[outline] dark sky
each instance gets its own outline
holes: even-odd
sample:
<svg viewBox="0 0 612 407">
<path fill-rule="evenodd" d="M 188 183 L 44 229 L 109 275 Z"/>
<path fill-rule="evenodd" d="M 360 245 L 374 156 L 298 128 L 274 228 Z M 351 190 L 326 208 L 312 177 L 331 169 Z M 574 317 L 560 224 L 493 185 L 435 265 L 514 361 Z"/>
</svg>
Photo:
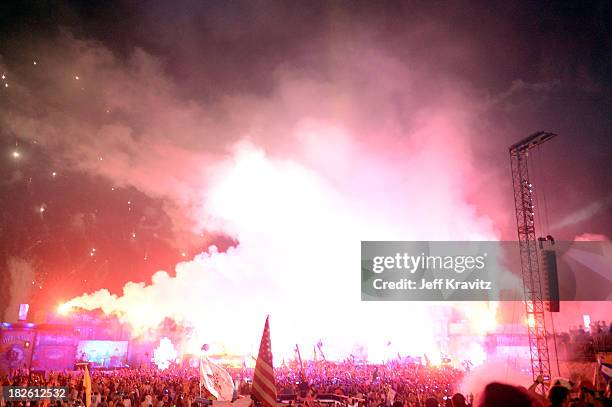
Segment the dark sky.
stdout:
<svg viewBox="0 0 612 407">
<path fill-rule="evenodd" d="M 362 146 L 386 146 L 391 133 L 400 140 L 419 126 L 423 113 L 453 111 L 453 125 L 463 126 L 460 132 L 469 142 L 475 179 L 465 179 L 464 195 L 480 215 L 490 216 L 502 239 L 515 238 L 506 146 L 539 129 L 560 134 L 540 155 L 540 181 L 546 184 L 548 227 L 563 240 L 584 233 L 612 235 L 612 171 L 612 33 L 612 7 L 608 1 L 520 2 L 216 1 L 149 2 L 7 1 L 0 3 L 0 71 L 7 72 L 0 89 L 0 264 L 2 285 L 0 309 L 12 301 L 29 299 L 35 312 L 87 291 L 106 287 L 117 293 L 126 281 L 147 281 L 156 269 L 172 270 L 175 263 L 217 243 L 223 251 L 235 238 L 228 232 L 195 233 L 188 202 L 193 196 L 192 168 L 184 162 L 215 162 L 248 129 L 254 141 L 276 156 L 293 157 L 294 147 L 283 134 L 304 116 L 331 121 L 339 115 Z M 97 151 L 114 157 L 107 167 L 99 167 Z M 301 110 L 292 106 L 304 95 L 308 107 Z M 318 96 L 322 105 L 339 109 L 329 113 L 318 111 Z M 160 165 L 147 162 L 152 155 Z"/>
</svg>

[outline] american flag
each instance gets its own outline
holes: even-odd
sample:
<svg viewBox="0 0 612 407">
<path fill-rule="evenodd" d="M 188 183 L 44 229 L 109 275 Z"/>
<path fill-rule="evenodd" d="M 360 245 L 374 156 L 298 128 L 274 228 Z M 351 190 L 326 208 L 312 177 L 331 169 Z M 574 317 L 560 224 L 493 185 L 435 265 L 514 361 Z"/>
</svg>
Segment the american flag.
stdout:
<svg viewBox="0 0 612 407">
<path fill-rule="evenodd" d="M 269 323 L 269 315 L 266 319 L 265 325 L 261 341 L 257 360 L 253 378 L 252 389 L 252 398 L 260 402 L 266 407 L 276 407 L 276 390 L 272 356 Z"/>
</svg>

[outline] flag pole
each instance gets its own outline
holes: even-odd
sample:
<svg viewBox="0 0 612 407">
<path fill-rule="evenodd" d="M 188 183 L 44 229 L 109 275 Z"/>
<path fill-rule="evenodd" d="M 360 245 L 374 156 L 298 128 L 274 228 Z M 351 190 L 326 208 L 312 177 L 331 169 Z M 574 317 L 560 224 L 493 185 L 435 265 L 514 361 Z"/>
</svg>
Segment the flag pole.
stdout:
<svg viewBox="0 0 612 407">
<path fill-rule="evenodd" d="M 296 344 L 296 349 L 301 370 L 303 370 L 303 365 L 301 356 L 299 348 L 299 346 L 300 345 Z"/>
</svg>

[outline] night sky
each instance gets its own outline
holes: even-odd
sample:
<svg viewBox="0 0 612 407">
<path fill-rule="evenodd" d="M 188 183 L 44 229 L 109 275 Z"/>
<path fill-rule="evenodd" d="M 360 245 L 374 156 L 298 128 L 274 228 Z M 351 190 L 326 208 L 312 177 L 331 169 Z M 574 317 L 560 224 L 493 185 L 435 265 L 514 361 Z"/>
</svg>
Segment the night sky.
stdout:
<svg viewBox="0 0 612 407">
<path fill-rule="evenodd" d="M 369 160 L 348 160 L 339 171 L 333 164 L 348 143 L 357 156 L 381 158 L 382 174 L 406 171 L 415 151 L 435 151 L 437 143 L 423 147 L 423 128 L 443 132 L 446 149 L 431 167 L 445 173 L 448 159 L 461 161 L 461 197 L 479 216 L 488 218 L 498 239 L 516 238 L 507 146 L 533 132 L 543 130 L 559 134 L 539 156 L 539 180 L 545 187 L 548 230 L 559 239 L 572 239 L 584 233 L 612 236 L 612 59 L 612 3 L 604 1 L 530 2 L 484 1 L 480 2 L 206 1 L 163 2 L 7 1 L 0 3 L 0 191 L 0 310 L 6 311 L 4 319 L 14 319 L 15 303 L 30 302 L 34 314 L 85 292 L 106 288 L 117 294 L 127 281 L 148 281 L 155 270 L 167 270 L 216 243 L 222 252 L 242 239 L 232 227 L 208 227 L 200 207 L 200 192 L 209 190 L 212 175 L 206 171 L 231 156 L 231 146 L 245 138 L 274 157 L 297 161 L 318 171 L 333 187 L 358 201 L 370 183 L 361 184 Z M 323 140 L 324 154 L 305 154 L 292 134 L 310 122 L 335 124 L 350 136 Z M 412 200 L 436 199 L 425 186 L 407 199 L 387 203 L 410 214 Z M 406 238 L 431 238 L 417 230 Z M 420 177 L 437 177 L 425 170 Z M 390 209 L 381 203 L 381 213 Z"/>
</svg>

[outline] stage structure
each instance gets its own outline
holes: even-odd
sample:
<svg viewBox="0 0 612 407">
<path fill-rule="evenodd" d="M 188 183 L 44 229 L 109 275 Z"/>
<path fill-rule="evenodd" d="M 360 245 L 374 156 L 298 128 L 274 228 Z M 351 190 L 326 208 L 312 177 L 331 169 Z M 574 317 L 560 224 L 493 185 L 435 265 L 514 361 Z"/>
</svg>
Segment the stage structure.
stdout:
<svg viewBox="0 0 612 407">
<path fill-rule="evenodd" d="M 521 269 L 526 309 L 529 344 L 533 379 L 535 380 L 540 375 L 546 380 L 550 379 L 551 371 L 545 314 L 549 305 L 549 299 L 545 298 L 546 287 L 544 282 L 546 278 L 540 271 L 538 253 L 538 240 L 536 236 L 534 196 L 533 192 L 534 188 L 530 179 L 528 161 L 529 151 L 556 136 L 554 133 L 544 132 L 537 132 L 509 147 L 519 243 L 521 264 Z M 543 382 L 537 389 L 540 393 L 545 394 L 548 384 Z"/>
</svg>

